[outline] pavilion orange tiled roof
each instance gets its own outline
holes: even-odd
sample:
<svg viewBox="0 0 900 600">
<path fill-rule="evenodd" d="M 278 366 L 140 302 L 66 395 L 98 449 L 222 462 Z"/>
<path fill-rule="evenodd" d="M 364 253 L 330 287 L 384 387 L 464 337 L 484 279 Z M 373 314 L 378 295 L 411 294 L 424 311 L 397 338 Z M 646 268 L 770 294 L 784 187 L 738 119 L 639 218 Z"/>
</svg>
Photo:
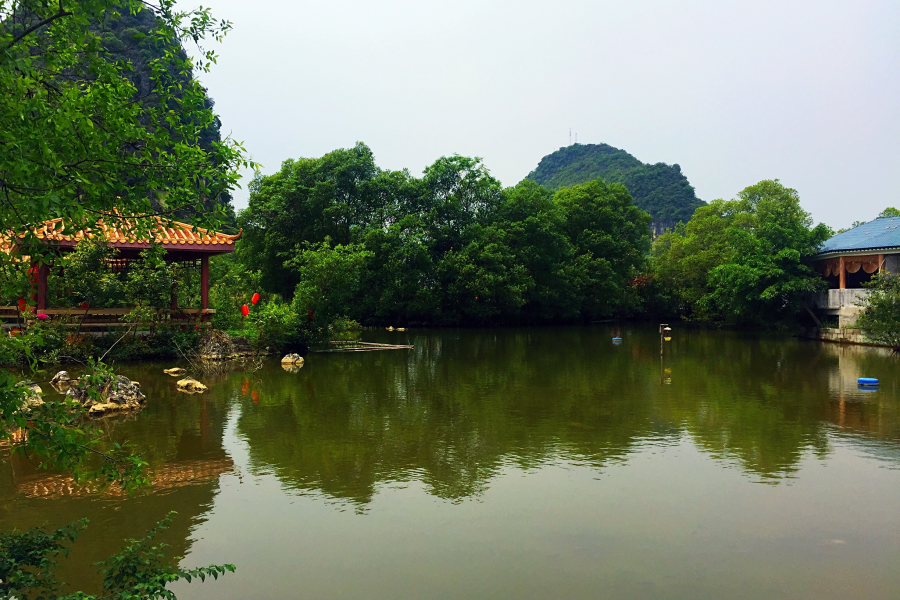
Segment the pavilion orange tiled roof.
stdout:
<svg viewBox="0 0 900 600">
<path fill-rule="evenodd" d="M 232 235 L 198 228 L 186 223 L 165 219 L 159 216 L 142 217 L 143 218 L 155 220 L 155 224 L 150 227 L 151 234 L 155 237 L 155 242 L 167 247 L 233 246 L 236 240 L 240 238 L 242 232 Z M 33 230 L 39 239 L 63 243 L 67 245 L 74 244 L 86 237 L 91 238 L 98 237 L 104 239 L 114 247 L 118 245 L 149 244 L 147 237 L 136 239 L 126 219 L 121 219 L 121 224 L 109 225 L 101 219 L 97 223 L 94 229 L 78 231 L 73 234 L 64 234 L 62 219 L 54 219 L 45 222 Z"/>
</svg>

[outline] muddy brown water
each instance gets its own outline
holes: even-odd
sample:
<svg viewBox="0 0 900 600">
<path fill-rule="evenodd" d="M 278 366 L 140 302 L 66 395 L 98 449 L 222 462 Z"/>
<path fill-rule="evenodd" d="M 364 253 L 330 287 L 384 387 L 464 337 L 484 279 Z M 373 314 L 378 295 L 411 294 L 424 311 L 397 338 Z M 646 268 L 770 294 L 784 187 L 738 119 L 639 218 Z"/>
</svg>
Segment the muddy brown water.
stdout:
<svg viewBox="0 0 900 600">
<path fill-rule="evenodd" d="M 882 350 L 734 333 L 677 328 L 661 359 L 656 327 L 622 326 L 622 345 L 612 344 L 613 328 L 601 326 L 560 328 L 364 332 L 365 341 L 414 344 L 414 349 L 309 355 L 303 368 L 290 373 L 273 360 L 254 373 L 237 370 L 204 379 L 211 389 L 203 395 L 182 395 L 162 369 L 175 364 L 119 364 L 117 371 L 140 382 L 149 403 L 135 418 L 105 421 L 108 440 L 128 440 L 149 462 L 154 488 L 133 497 L 98 491 L 42 471 L 0 449 L 0 527 L 57 526 L 88 516 L 90 524 L 62 569 L 63 577 L 90 591 L 98 584 L 91 564 L 113 553 L 125 538 L 139 537 L 172 509 L 179 514 L 162 538 L 186 566 L 231 562 L 238 571 L 218 581 L 174 586 L 180 598 L 674 598 L 899 598 L 900 582 L 900 359 Z M 856 378 L 879 377 L 877 392 L 859 391 Z"/>
</svg>

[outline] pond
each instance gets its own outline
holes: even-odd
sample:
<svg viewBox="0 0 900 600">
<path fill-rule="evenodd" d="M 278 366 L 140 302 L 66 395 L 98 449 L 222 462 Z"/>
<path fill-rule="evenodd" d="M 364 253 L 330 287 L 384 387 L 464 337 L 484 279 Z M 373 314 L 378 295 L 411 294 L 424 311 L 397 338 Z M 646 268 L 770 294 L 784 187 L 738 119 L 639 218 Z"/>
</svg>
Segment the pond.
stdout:
<svg viewBox="0 0 900 600">
<path fill-rule="evenodd" d="M 58 526 L 86 516 L 91 521 L 62 573 L 80 586 L 96 586 L 92 563 L 114 553 L 124 538 L 139 537 L 172 509 L 178 513 L 162 538 L 186 566 L 231 562 L 238 571 L 218 581 L 175 586 L 179 598 L 450 598 L 900 598 L 900 359 L 883 350 L 677 327 L 662 357 L 657 326 L 589 327 L 479 330 L 365 331 L 364 341 L 414 344 L 411 350 L 310 354 L 303 369 L 290 373 L 273 360 L 254 372 L 236 371 L 204 379 L 211 389 L 201 396 L 178 393 L 163 364 L 121 364 L 117 371 L 141 382 L 149 403 L 137 417 L 105 423 L 109 438 L 130 441 L 150 463 L 155 488 L 134 497 L 95 492 L 0 451 L 0 527 Z M 879 377 L 882 386 L 874 393 L 857 389 L 856 378 Z"/>
</svg>

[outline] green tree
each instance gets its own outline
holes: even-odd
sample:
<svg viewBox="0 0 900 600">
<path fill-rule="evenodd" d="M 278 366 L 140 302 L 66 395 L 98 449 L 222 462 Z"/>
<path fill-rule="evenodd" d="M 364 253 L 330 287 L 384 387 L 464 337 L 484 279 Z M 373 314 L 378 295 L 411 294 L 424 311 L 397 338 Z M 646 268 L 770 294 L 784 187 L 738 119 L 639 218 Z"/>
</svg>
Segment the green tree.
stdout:
<svg viewBox="0 0 900 600">
<path fill-rule="evenodd" d="M 117 251 L 101 240 L 86 239 L 79 242 L 74 250 L 56 261 L 59 268 L 53 270 L 54 274 L 48 278 L 48 288 L 53 297 L 54 304 L 58 306 L 77 307 L 84 303 L 97 308 L 120 307 L 124 299 L 124 290 L 123 281 L 112 268 L 112 263 L 118 255 Z"/>
<path fill-rule="evenodd" d="M 328 236 L 338 245 L 351 242 L 351 228 L 370 221 L 378 202 L 383 201 L 370 184 L 379 173 L 370 148 L 360 143 L 353 148 L 337 150 L 317 159 L 285 160 L 280 171 L 270 176 L 256 178 L 251 185 L 248 208 L 241 213 L 239 222 L 245 232 L 239 252 L 241 260 L 251 269 L 262 271 L 262 285 L 268 290 L 289 298 L 300 281 L 296 270 L 285 266 L 285 262 L 292 258 L 297 245 L 305 242 L 319 244 Z"/>
<path fill-rule="evenodd" d="M 51 218 L 63 218 L 62 224 L 68 231 L 94 226 L 99 215 L 113 220 L 119 215 L 151 214 L 161 207 L 167 213 L 192 209 L 214 225 L 222 215 L 222 209 L 210 213 L 205 201 L 230 191 L 237 183 L 237 165 L 245 164 L 240 145 L 233 141 L 211 142 L 206 149 L 198 141 L 215 120 L 202 86 L 191 76 L 195 67 L 206 70 L 215 57 L 206 51 L 196 63 L 184 54 L 179 41 L 221 37 L 231 26 L 226 22 L 216 23 L 207 9 L 186 12 L 176 11 L 173 0 L 162 0 L 157 7 L 140 1 L 83 0 L 48 3 L 41 0 L 0 0 L 0 86 L 5 91 L 0 100 L 0 196 L 4 204 L 0 214 L 0 229 L 20 235 L 30 254 L 43 248 L 30 234 L 32 224 Z M 151 94 L 142 96 L 131 80 L 132 61 L 104 46 L 104 36 L 97 32 L 96 24 L 122 14 L 134 15 L 151 10 L 158 21 L 148 36 L 158 55 L 148 61 Z"/>
<path fill-rule="evenodd" d="M 892 207 L 888 207 L 882 211 L 878 216 L 879 218 L 892 217 L 900 217 L 900 209 Z"/>
<path fill-rule="evenodd" d="M 576 257 L 573 266 L 573 276 L 578 282 L 582 299 L 582 316 L 591 319 L 611 316 L 629 311 L 636 303 L 629 284 L 641 273 L 650 244 L 649 235 L 650 215 L 635 206 L 626 188 L 620 184 L 606 184 L 600 179 L 558 191 L 554 199 L 562 211 L 565 231 L 575 250 Z"/>
<path fill-rule="evenodd" d="M 800 207 L 797 191 L 785 187 L 776 180 L 767 180 L 745 189 L 732 201 L 717 200 L 699 209 L 686 225 L 662 236 L 655 242 L 653 250 L 653 270 L 656 277 L 677 291 L 684 311 L 697 318 L 731 324 L 770 327 L 793 325 L 802 309 L 804 294 L 824 286 L 821 279 L 805 262 L 833 232 L 822 223 L 814 227 L 810 215 Z"/>
<path fill-rule="evenodd" d="M 514 254 L 516 262 L 524 267 L 533 283 L 524 291 L 525 304 L 520 311 L 525 321 L 534 322 L 577 319 L 580 315 L 581 309 L 580 292 L 571 266 L 576 249 L 567 236 L 564 210 L 554 200 L 554 193 L 532 181 L 525 180 L 513 188 L 505 189 L 501 201 L 489 214 L 486 221 L 493 226 L 505 232 L 505 242 Z"/>
<path fill-rule="evenodd" d="M 875 275 L 871 281 L 866 284 L 869 289 L 869 293 L 863 304 L 865 310 L 858 318 L 856 326 L 860 328 L 867 339 L 877 343 L 887 344 L 900 352 L 900 275 L 884 272 Z"/>
<path fill-rule="evenodd" d="M 248 165 L 239 144 L 230 140 L 202 145 L 201 138 L 216 119 L 204 90 L 192 76 L 194 67 L 206 70 L 216 57 L 205 50 L 195 63 L 183 53 L 181 40 L 220 39 L 231 24 L 215 22 L 207 9 L 179 11 L 172 0 L 160 0 L 158 5 L 136 0 L 0 0 L 0 149 L 0 230 L 21 247 L 19 255 L 0 253 L 4 273 L 30 267 L 18 257 L 26 254 L 34 262 L 49 264 L 54 252 L 32 232 L 35 225 L 56 217 L 64 232 L 96 228 L 98 218 L 118 220 L 136 236 L 144 234 L 152 223 L 147 219 L 121 219 L 125 216 L 186 211 L 201 215 L 206 225 L 215 226 L 224 214 L 220 204 L 212 211 L 209 202 L 232 189 L 238 180 L 237 166 Z M 7 441 L 39 465 L 74 471 L 77 477 L 84 475 L 83 459 L 95 452 L 105 458 L 97 474 L 108 481 L 118 481 L 129 490 L 145 482 L 141 459 L 120 446 L 105 449 L 99 445 L 98 431 L 82 423 L 83 409 L 76 403 L 48 399 L 41 405 L 28 404 L 24 387 L 16 387 L 12 373 L 0 370 L 0 440 Z M 152 11 L 156 25 L 146 35 L 157 52 L 148 62 L 151 95 L 142 95 L 131 79 L 133 61 L 110 48 L 99 24 L 118 15 L 136 15 L 144 11 Z M 127 549 L 108 563 L 115 584 L 106 595 L 120 597 L 171 597 L 164 585 L 184 575 L 160 565 L 158 548 L 132 562 Z M 43 592 L 29 589 L 29 574 L 44 567 L 57 549 L 37 532 L 4 534 L 2 543 L 25 549 L 22 559 L 4 563 L 3 585 L 14 585 L 6 594 L 23 599 Z M 9 363 L 31 358 L 43 342 L 40 325 L 20 337 L 0 336 L 0 360 Z M 92 371 L 82 379 L 95 394 L 113 374 L 100 363 L 92 361 Z M 26 295 L 22 277 L 6 277 L 4 295 Z M 26 434 L 12 439 L 16 429 Z"/>
<path fill-rule="evenodd" d="M 327 238 L 319 245 L 307 244 L 298 250 L 295 257 L 285 264 L 297 270 L 299 281 L 294 297 L 293 303 L 299 314 L 306 314 L 319 330 L 324 328 L 323 335 L 327 335 L 327 327 L 339 317 L 346 317 L 350 312 L 352 299 L 359 291 L 361 272 L 366 260 L 372 254 L 360 245 L 331 245 L 331 239 Z"/>
</svg>

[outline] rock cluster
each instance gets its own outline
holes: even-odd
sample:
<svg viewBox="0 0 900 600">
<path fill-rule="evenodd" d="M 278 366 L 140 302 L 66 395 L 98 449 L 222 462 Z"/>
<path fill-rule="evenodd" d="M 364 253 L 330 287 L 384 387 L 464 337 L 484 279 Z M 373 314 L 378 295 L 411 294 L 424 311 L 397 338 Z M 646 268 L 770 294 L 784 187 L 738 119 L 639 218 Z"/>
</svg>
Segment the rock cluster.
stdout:
<svg viewBox="0 0 900 600">
<path fill-rule="evenodd" d="M 140 409 L 145 402 L 145 395 L 141 392 L 139 382 L 130 380 L 123 376 L 114 376 L 100 392 L 100 401 L 94 399 L 86 388 L 80 386 L 72 387 L 68 390 L 67 398 L 78 401 L 82 406 L 88 407 L 88 415 L 93 416 L 100 416 L 113 413 L 133 411 Z"/>
</svg>

